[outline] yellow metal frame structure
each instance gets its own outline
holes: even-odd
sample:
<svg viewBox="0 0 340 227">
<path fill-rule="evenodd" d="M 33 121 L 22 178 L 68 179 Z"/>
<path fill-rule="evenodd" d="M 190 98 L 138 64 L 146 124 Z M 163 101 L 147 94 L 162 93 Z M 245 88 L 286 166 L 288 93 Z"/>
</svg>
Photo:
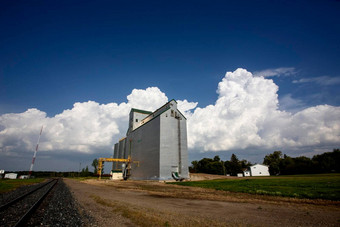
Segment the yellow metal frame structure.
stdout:
<svg viewBox="0 0 340 227">
<path fill-rule="evenodd" d="M 129 167 L 131 162 L 136 163 L 137 163 L 138 167 L 139 165 L 139 161 L 132 161 L 130 156 L 129 155 L 128 159 L 123 159 L 107 158 L 99 158 L 98 162 L 98 166 L 97 173 L 99 175 L 99 179 L 101 179 L 102 171 L 103 167 L 103 163 L 106 162 L 123 162 L 127 164 Z"/>
</svg>

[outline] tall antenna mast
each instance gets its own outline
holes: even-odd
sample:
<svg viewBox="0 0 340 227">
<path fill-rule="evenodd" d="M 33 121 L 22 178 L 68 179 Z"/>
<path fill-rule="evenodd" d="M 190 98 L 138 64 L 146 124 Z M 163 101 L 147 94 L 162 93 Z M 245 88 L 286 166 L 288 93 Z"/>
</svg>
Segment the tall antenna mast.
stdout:
<svg viewBox="0 0 340 227">
<path fill-rule="evenodd" d="M 42 133 L 43 127 L 42 125 L 40 132 L 37 143 L 36 147 L 32 161 L 30 168 L 29 174 L 28 178 L 30 178 L 32 173 L 33 168 L 36 157 L 36 154 L 38 150 L 40 139 Z"/>
</svg>

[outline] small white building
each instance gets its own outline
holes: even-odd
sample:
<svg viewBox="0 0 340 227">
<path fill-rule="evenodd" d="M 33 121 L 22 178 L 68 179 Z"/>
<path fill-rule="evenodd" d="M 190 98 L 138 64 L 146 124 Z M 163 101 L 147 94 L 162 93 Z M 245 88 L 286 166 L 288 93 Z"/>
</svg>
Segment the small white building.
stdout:
<svg viewBox="0 0 340 227">
<path fill-rule="evenodd" d="M 250 171 L 251 170 L 247 169 L 243 171 L 244 178 L 245 177 L 251 176 Z"/>
<path fill-rule="evenodd" d="M 110 176 L 111 174 L 111 180 L 123 180 L 123 176 L 121 172 L 115 172 L 111 171 Z"/>
<path fill-rule="evenodd" d="M 250 166 L 248 169 L 243 172 L 244 176 L 270 176 L 269 169 L 269 167 L 265 165 L 261 164 L 257 164 Z"/>
<path fill-rule="evenodd" d="M 16 179 L 17 177 L 17 173 L 8 173 L 6 174 L 5 174 L 4 178 L 7 179 Z"/>
</svg>

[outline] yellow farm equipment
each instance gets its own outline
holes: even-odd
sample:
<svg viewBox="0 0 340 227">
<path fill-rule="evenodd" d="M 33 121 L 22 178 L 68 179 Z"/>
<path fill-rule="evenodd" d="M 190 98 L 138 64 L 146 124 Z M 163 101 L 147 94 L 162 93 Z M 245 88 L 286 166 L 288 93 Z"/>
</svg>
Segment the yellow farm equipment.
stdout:
<svg viewBox="0 0 340 227">
<path fill-rule="evenodd" d="M 106 162 L 120 162 L 125 163 L 121 166 L 123 166 L 122 171 L 123 179 L 126 180 L 128 179 L 131 174 L 131 163 L 136 163 L 139 167 L 139 162 L 137 161 L 132 161 L 130 157 L 130 155 L 127 159 L 123 159 L 107 158 L 99 158 L 98 163 L 98 167 L 97 172 L 99 176 L 99 179 L 101 179 L 102 171 L 103 167 L 103 163 Z"/>
</svg>

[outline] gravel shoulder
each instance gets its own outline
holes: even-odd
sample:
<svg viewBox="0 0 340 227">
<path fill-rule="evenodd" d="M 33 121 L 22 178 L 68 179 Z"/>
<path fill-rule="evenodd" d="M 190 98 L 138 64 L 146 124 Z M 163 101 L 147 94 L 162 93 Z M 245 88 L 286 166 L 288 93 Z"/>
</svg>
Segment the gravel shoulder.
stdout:
<svg viewBox="0 0 340 227">
<path fill-rule="evenodd" d="M 61 178 L 58 182 L 54 187 L 44 201 L 40 205 L 37 210 L 31 218 L 27 226 L 85 226 L 84 221 L 88 220 L 87 215 L 80 215 L 77 203 L 74 200 L 68 188 L 65 184 Z"/>
<path fill-rule="evenodd" d="M 82 207 L 78 205 L 74 199 L 69 189 L 65 184 L 61 178 L 59 180 L 45 198 L 43 202 L 41 203 L 25 225 L 26 226 L 91 226 L 92 223 L 97 223 L 88 214 L 81 209 Z M 25 214 L 32 205 L 37 202 L 37 199 L 41 197 L 43 193 L 49 189 L 51 185 L 50 184 L 24 198 L 15 204 L 0 212 L 0 226 L 13 226 L 17 223 L 21 216 Z M 43 183 L 21 187 L 16 190 L 6 193 L 1 194 L 0 206 L 24 194 L 40 187 Z"/>
<path fill-rule="evenodd" d="M 147 181 L 130 181 L 89 180 L 81 182 L 70 179 L 64 179 L 66 183 L 77 201 L 86 214 L 92 216 L 94 220 L 92 225 L 105 226 L 275 226 L 340 226 L 340 202 L 305 200 L 265 196 L 257 196 L 238 193 L 223 192 L 214 190 L 165 184 L 161 182 Z"/>
</svg>

